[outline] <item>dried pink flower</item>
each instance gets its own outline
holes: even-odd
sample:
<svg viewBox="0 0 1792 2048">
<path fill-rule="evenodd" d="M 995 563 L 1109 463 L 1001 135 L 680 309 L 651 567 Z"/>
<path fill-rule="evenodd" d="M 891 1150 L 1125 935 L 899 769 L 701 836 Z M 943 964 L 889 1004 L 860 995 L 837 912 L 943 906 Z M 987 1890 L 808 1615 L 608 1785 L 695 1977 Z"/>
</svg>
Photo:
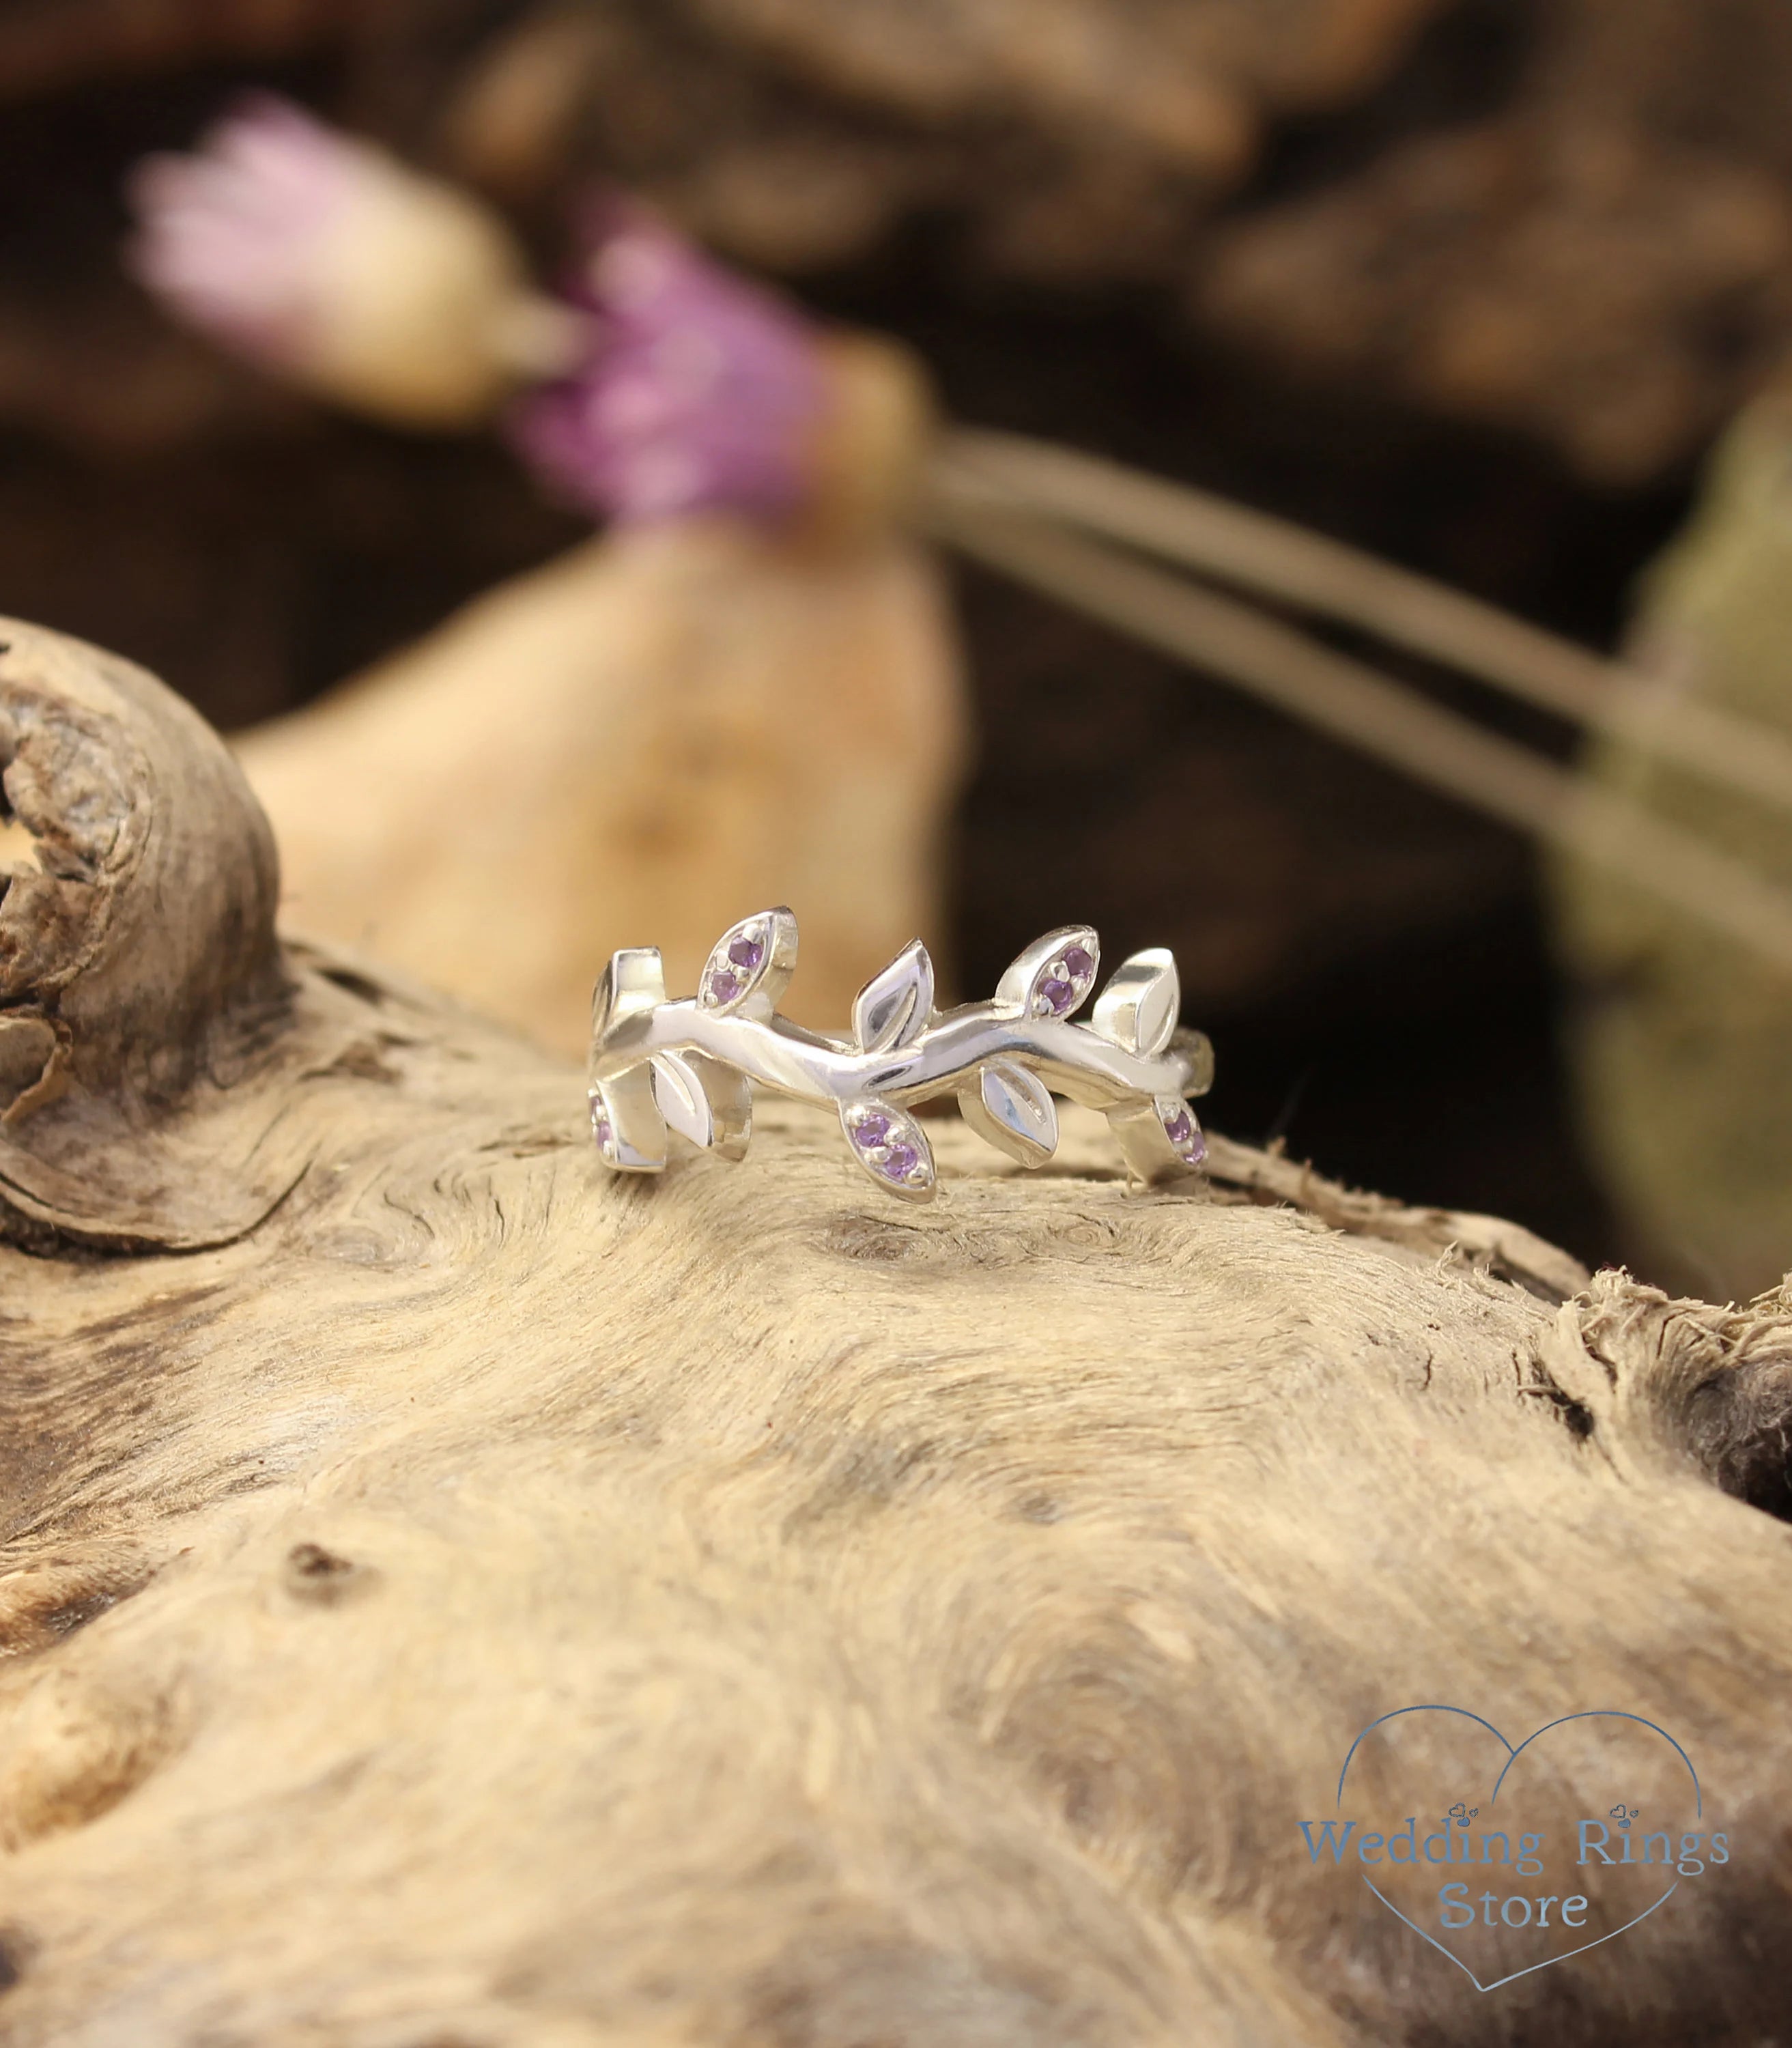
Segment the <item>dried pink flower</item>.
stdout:
<svg viewBox="0 0 1792 2048">
<path fill-rule="evenodd" d="M 606 201 L 589 215 L 586 252 L 565 290 L 589 317 L 588 353 L 574 373 L 525 395 L 512 409 L 512 437 L 524 456 L 561 495 L 598 514 L 637 523 L 720 507 L 772 518 L 797 510 L 813 488 L 816 440 L 827 403 L 826 377 L 816 331 L 797 311 L 707 257 L 656 217 L 634 206 Z"/>
<path fill-rule="evenodd" d="M 314 273 L 317 247 L 351 202 L 358 169 L 356 146 L 287 102 L 258 95 L 214 127 L 194 154 L 154 156 L 136 167 L 129 191 L 141 227 L 129 259 L 135 275 L 192 323 L 245 355 L 279 369 L 302 361 L 326 309 L 320 304 Z"/>
<path fill-rule="evenodd" d="M 140 226 L 128 259 L 136 275 L 184 320 L 262 366 L 355 405 L 422 424 L 462 424 L 489 410 L 521 370 L 565 361 L 566 320 L 529 293 L 522 256 L 502 222 L 471 196 L 411 170 L 374 145 L 335 130 L 289 102 L 264 95 L 245 101 L 210 132 L 192 154 L 154 156 L 136 168 L 129 192 Z"/>
</svg>

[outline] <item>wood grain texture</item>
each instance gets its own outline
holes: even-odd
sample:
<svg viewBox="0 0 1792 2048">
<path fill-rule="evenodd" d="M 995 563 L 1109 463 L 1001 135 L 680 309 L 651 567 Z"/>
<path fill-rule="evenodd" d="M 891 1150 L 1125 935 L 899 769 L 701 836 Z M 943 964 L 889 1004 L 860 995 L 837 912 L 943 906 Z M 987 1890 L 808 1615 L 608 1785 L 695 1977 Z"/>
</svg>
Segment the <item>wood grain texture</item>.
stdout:
<svg viewBox="0 0 1792 2048">
<path fill-rule="evenodd" d="M 941 1202 L 922 1213 L 879 1205 L 821 1118 L 770 1107 L 743 1166 L 696 1158 L 654 1181 L 610 1179 L 592 1162 L 572 1069 L 363 961 L 289 946 L 278 1030 L 223 1089 L 244 1129 L 278 1111 L 304 1165 L 284 1201 L 230 1239 L 176 1253 L 105 1249 L 13 1208 L 0 1262 L 0 2040 L 9 2048 L 1039 2048 L 1040 2044 L 1676 2042 L 1768 2037 L 1777 2020 L 1792 1761 L 1773 1705 L 1792 1675 L 1783 1443 L 1792 1395 L 1792 1303 L 1727 1311 L 1584 1275 L 1519 1231 L 1352 1196 L 1266 1154 L 1220 1146 L 1212 1182 L 1142 1195 L 1115 1176 L 1104 1139 L 1075 1118 L 1053 1168 L 1025 1177 L 942 1122 Z M 1351 1734 L 1378 1712 L 1440 1697 L 1526 1728 L 1581 1705 L 1619 1703 L 1674 1726 L 1735 1829 L 1732 1872 L 1615 1946 L 1484 1997 L 1375 1906 L 1312 1884 L 1294 1823 L 1321 1808 Z M 185 827 L 253 848 L 247 795 L 224 774 Z M 146 685 L 113 747 L 171 716 Z M 179 1197 L 235 1193 L 226 1153 Z M 219 899 L 193 891 L 160 915 L 204 920 Z M 71 679 L 102 657 L 56 645 Z"/>
<path fill-rule="evenodd" d="M 0 814 L 28 836 L 36 856 L 0 865 L 0 1233 L 48 1232 L 88 1243 L 186 1246 L 235 1235 L 269 1211 L 297 1177 L 285 1146 L 263 1144 L 282 1109 L 265 1090 L 237 1086 L 271 1058 L 265 1080 L 286 1070 L 274 1048 L 289 1022 L 289 987 L 273 933 L 277 871 L 273 840 L 223 748 L 197 716 L 141 669 L 20 622 L 0 623 Z"/>
</svg>

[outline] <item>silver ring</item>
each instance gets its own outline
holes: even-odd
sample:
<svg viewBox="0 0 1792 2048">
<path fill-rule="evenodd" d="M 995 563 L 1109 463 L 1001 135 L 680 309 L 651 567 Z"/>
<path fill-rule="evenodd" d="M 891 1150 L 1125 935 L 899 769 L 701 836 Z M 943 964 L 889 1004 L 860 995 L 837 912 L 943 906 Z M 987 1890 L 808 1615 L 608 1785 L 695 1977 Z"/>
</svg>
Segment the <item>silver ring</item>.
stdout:
<svg viewBox="0 0 1792 2048">
<path fill-rule="evenodd" d="M 657 1173 L 667 1166 L 671 1135 L 734 1161 L 748 1149 L 753 1085 L 837 1111 L 851 1156 L 884 1193 L 913 1202 L 933 1200 L 937 1187 L 931 1147 L 911 1107 L 931 1099 L 956 1093 L 964 1121 L 999 1150 L 1030 1169 L 1050 1159 L 1059 1140 L 1054 1093 L 1104 1113 L 1130 1170 L 1148 1184 L 1199 1167 L 1207 1148 L 1187 1099 L 1212 1085 L 1212 1050 L 1204 1035 L 1179 1028 L 1180 985 L 1171 953 L 1159 948 L 1131 955 L 1111 976 L 1084 1023 L 1070 1021 L 1095 988 L 1100 952 L 1094 930 L 1076 925 L 1049 933 L 1020 953 L 1001 978 L 992 1001 L 937 1011 L 933 962 L 918 941 L 905 948 L 855 998 L 850 1039 L 814 1034 L 778 1015 L 775 1008 L 797 964 L 796 917 L 782 906 L 741 921 L 712 949 L 694 997 L 669 1002 L 660 951 L 638 948 L 614 954 L 594 991 L 589 1095 L 593 1135 L 603 1163 L 618 1173 Z"/>
</svg>

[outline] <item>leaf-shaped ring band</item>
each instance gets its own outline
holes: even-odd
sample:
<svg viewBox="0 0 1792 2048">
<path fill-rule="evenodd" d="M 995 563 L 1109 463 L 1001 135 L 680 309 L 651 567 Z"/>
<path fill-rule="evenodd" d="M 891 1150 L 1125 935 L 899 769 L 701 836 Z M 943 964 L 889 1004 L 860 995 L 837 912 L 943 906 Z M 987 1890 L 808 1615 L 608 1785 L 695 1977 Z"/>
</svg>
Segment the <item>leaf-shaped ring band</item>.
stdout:
<svg viewBox="0 0 1792 2048">
<path fill-rule="evenodd" d="M 884 1192 L 913 1202 L 932 1200 L 937 1190 L 933 1152 L 911 1108 L 929 1099 L 956 1093 L 965 1120 L 991 1143 L 1028 1168 L 1049 1159 L 1059 1138 L 1054 1093 L 1105 1113 L 1131 1171 L 1148 1183 L 1199 1167 L 1206 1145 L 1186 1099 L 1211 1085 L 1213 1056 L 1204 1035 L 1179 1028 L 1180 988 L 1173 958 L 1161 948 L 1133 955 L 1111 975 L 1085 1023 L 1071 1021 L 1094 989 L 1100 956 L 1096 933 L 1084 925 L 1060 928 L 1030 945 L 1003 975 L 992 1001 L 937 1010 L 932 960 L 917 941 L 859 992 L 850 1038 L 816 1034 L 778 1015 L 775 1007 L 796 968 L 798 928 L 792 912 L 781 906 L 741 921 L 712 949 L 694 998 L 668 1001 L 660 952 L 643 948 L 615 952 L 595 989 L 590 1075 L 591 1123 L 601 1159 L 616 1172 L 657 1173 L 666 1166 L 672 1134 L 732 1161 L 743 1157 L 750 1138 L 752 1085 L 836 1109 L 851 1155 Z"/>
</svg>

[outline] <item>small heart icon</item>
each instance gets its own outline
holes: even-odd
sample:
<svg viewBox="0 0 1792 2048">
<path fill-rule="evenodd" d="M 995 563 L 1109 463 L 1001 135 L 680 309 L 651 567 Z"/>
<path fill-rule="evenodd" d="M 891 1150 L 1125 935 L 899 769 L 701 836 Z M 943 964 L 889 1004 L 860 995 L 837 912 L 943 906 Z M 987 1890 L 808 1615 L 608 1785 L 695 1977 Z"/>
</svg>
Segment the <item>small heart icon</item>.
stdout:
<svg viewBox="0 0 1792 2048">
<path fill-rule="evenodd" d="M 1728 1838 L 1705 1827 L 1703 1793 L 1685 1748 L 1656 1723 L 1624 1709 L 1588 1709 L 1556 1717 L 1515 1744 L 1486 1718 L 1453 1705 L 1426 1705 L 1398 1709 L 1368 1724 L 1352 1742 L 1338 1777 L 1335 1817 L 1327 1822 L 1300 1824 L 1312 1864 L 1357 1875 L 1386 1908 L 1487 1992 L 1618 1938 L 1666 1906 L 1680 1887 L 1728 1860 Z"/>
</svg>

